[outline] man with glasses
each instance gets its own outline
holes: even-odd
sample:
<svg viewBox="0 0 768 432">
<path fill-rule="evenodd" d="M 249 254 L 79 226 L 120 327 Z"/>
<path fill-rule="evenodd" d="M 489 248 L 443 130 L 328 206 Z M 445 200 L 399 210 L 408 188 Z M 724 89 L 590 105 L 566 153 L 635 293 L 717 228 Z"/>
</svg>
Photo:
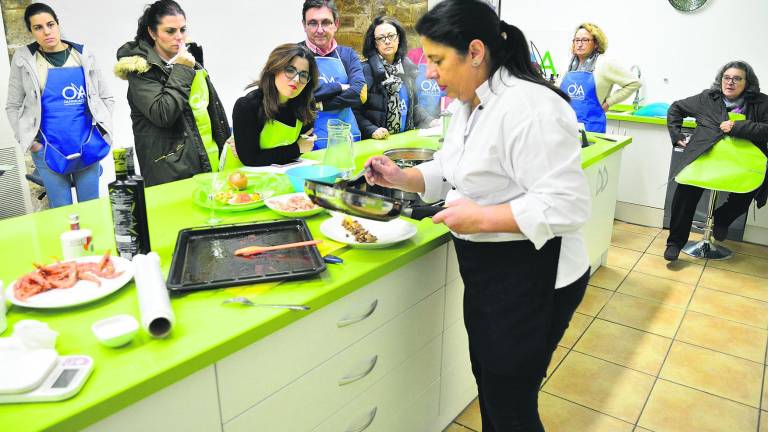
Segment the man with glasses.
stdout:
<svg viewBox="0 0 768 432">
<path fill-rule="evenodd" d="M 333 0 L 304 0 L 302 21 L 307 38 L 302 44 L 306 45 L 314 54 L 320 74 L 318 87 L 315 92 L 318 112 L 314 128 L 317 139 L 314 149 L 321 149 L 327 147 L 327 122 L 331 119 L 337 119 L 352 125 L 351 132 L 355 141 L 360 140 L 360 132 L 351 108 L 366 102 L 367 90 L 360 60 L 353 48 L 338 45 L 334 37 L 339 25 L 338 10 Z"/>
</svg>

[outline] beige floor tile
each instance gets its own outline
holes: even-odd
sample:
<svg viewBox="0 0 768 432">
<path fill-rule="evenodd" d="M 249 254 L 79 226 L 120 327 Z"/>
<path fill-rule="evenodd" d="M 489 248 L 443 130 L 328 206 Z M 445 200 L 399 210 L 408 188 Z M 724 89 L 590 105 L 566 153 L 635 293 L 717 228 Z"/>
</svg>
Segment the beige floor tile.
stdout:
<svg viewBox="0 0 768 432">
<path fill-rule="evenodd" d="M 768 259 L 751 256 L 738 253 L 734 253 L 731 259 L 719 261 L 710 260 L 707 265 L 718 268 L 746 274 L 763 278 L 768 278 Z"/>
<path fill-rule="evenodd" d="M 704 267 L 703 266 L 681 261 L 668 262 L 663 257 L 650 254 L 644 254 L 635 266 L 633 271 L 636 271 L 664 278 L 695 285 L 698 281 Z"/>
<path fill-rule="evenodd" d="M 614 230 L 620 230 L 632 232 L 636 234 L 640 234 L 650 236 L 655 236 L 659 234 L 662 230 L 660 228 L 650 227 L 639 225 L 632 224 L 618 220 L 614 220 Z"/>
<path fill-rule="evenodd" d="M 761 382 L 764 366 L 744 359 L 675 341 L 658 377 L 680 384 L 684 385 L 738 402 L 759 408 L 761 393 Z"/>
<path fill-rule="evenodd" d="M 547 377 L 551 376 L 553 372 L 559 365 L 568 353 L 569 349 L 558 345 L 553 353 L 552 358 L 549 365 L 547 369 Z"/>
<path fill-rule="evenodd" d="M 629 272 L 629 270 L 620 268 L 612 267 L 602 266 L 590 277 L 589 284 L 591 285 L 610 290 L 615 290 L 622 282 Z"/>
<path fill-rule="evenodd" d="M 675 307 L 686 308 L 694 290 L 694 285 L 684 283 L 642 273 L 636 272 L 631 272 L 620 286 L 618 292 L 654 301 Z"/>
<path fill-rule="evenodd" d="M 683 432 L 733 432 L 742 431 L 749 432 L 757 430 L 758 410 L 738 403 L 660 379 L 654 387 L 647 404 L 638 423 L 639 426 L 658 432 L 666 431 Z"/>
<path fill-rule="evenodd" d="M 592 286 L 587 286 L 585 294 L 579 306 L 577 307 L 576 312 L 591 316 L 596 316 L 614 293 L 611 291 Z"/>
<path fill-rule="evenodd" d="M 633 432 L 654 432 L 647 429 L 639 427 L 636 427 Z"/>
<path fill-rule="evenodd" d="M 661 236 L 657 236 L 645 252 L 647 254 L 651 254 L 663 257 L 666 247 L 667 235 L 663 236 L 659 235 Z M 693 257 L 688 255 L 682 252 L 679 256 L 678 260 L 689 262 L 700 265 L 704 265 L 708 260 Z"/>
<path fill-rule="evenodd" d="M 653 385 L 654 377 L 642 373 L 576 352 L 571 351 L 548 381 L 544 387 L 544 391 L 631 423 L 636 423 L 648 395 Z"/>
<path fill-rule="evenodd" d="M 730 240 L 726 240 L 723 245 L 735 252 L 739 253 L 768 259 L 768 246 L 751 243 Z"/>
<path fill-rule="evenodd" d="M 758 277 L 736 272 L 713 267 L 710 265 L 705 268 L 698 286 L 703 286 L 707 288 L 739 295 L 768 302 L 768 279 Z"/>
<path fill-rule="evenodd" d="M 626 295 L 617 292 L 599 315 L 600 318 L 617 323 L 670 338 L 674 336 L 684 314 L 684 310 L 668 306 L 655 302 Z"/>
<path fill-rule="evenodd" d="M 454 421 L 466 427 L 477 431 L 481 431 L 482 424 L 478 398 L 477 398 L 471 403 L 470 403 Z"/>
<path fill-rule="evenodd" d="M 689 306 L 689 310 L 715 316 L 750 325 L 762 328 L 768 328 L 768 303 L 731 294 L 700 287 L 696 291 Z"/>
<path fill-rule="evenodd" d="M 614 230 L 611 241 L 612 245 L 641 252 L 644 252 L 653 240 L 654 236 L 639 234 L 621 230 Z"/>
<path fill-rule="evenodd" d="M 642 255 L 642 252 L 640 252 L 615 246 L 609 246 L 607 258 L 607 266 L 616 267 L 628 269 L 632 269 L 633 267 Z"/>
<path fill-rule="evenodd" d="M 473 432 L 473 430 L 471 429 L 466 428 L 463 426 L 457 423 L 451 423 L 447 428 L 442 431 L 445 432 Z"/>
<path fill-rule="evenodd" d="M 763 392 L 762 397 L 761 408 L 768 408 L 768 369 L 767 367 L 764 373 Z"/>
<path fill-rule="evenodd" d="M 582 335 L 592 321 L 593 317 L 579 313 L 574 313 L 568 328 L 558 344 L 559 345 L 566 348 L 571 348 Z"/>
<path fill-rule="evenodd" d="M 687 311 L 676 337 L 677 340 L 761 363 L 764 359 L 768 331 L 755 327 L 691 311 Z"/>
<path fill-rule="evenodd" d="M 760 420 L 760 427 L 759 431 L 762 432 L 768 432 L 768 411 L 761 411 Z"/>
<path fill-rule="evenodd" d="M 584 353 L 652 375 L 657 375 L 661 367 L 671 343 L 671 339 L 599 319 L 596 319 L 591 325 L 576 345 L 573 350 Z"/>
<path fill-rule="evenodd" d="M 601 432 L 632 432 L 633 425 L 547 393 L 542 391 L 539 395 L 539 410 L 542 421 L 547 432 L 569 432 L 578 431 Z"/>
</svg>

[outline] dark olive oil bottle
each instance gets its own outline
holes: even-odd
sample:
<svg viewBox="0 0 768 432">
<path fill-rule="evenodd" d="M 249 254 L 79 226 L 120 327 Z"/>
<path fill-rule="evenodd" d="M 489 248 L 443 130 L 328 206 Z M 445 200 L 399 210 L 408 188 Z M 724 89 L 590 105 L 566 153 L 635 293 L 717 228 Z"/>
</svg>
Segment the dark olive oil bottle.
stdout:
<svg viewBox="0 0 768 432">
<path fill-rule="evenodd" d="M 116 246 L 118 255 L 127 259 L 131 259 L 137 254 L 148 254 L 151 249 L 150 244 L 143 179 L 137 175 L 129 176 L 128 157 L 133 158 L 124 148 L 114 148 L 113 153 L 115 165 L 116 180 L 108 185 L 109 196 L 112 212 Z"/>
</svg>

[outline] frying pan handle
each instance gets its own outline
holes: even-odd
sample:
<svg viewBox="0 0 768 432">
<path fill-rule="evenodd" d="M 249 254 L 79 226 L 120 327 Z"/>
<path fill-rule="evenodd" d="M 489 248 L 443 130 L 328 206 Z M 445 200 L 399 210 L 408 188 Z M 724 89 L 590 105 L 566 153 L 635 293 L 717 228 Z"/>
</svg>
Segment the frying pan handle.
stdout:
<svg viewBox="0 0 768 432">
<path fill-rule="evenodd" d="M 417 206 L 403 210 L 402 214 L 407 217 L 417 220 L 421 220 L 425 218 L 434 216 L 441 211 L 445 209 L 445 207 L 439 206 Z"/>
</svg>

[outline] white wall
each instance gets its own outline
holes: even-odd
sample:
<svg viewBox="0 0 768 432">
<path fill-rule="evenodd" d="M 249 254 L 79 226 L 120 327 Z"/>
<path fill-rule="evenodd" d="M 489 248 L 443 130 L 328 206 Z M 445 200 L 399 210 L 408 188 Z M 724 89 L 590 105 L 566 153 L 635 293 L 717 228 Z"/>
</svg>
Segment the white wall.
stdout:
<svg viewBox="0 0 768 432">
<path fill-rule="evenodd" d="M 604 30 L 609 40 L 607 55 L 622 62 L 627 68 L 634 64 L 641 65 L 646 99 L 643 103 L 672 101 L 695 94 L 710 86 L 719 68 L 729 60 L 743 59 L 752 65 L 763 84 L 763 89 L 768 88 L 768 53 L 764 47 L 768 37 L 768 0 L 711 0 L 697 11 L 686 13 L 675 10 L 667 0 L 592 0 L 584 1 L 562 0 L 502 0 L 502 19 L 521 28 L 528 38 L 536 44 L 543 55 L 546 50 L 551 51 L 558 73 L 564 72 L 570 59 L 570 43 L 576 26 L 583 21 L 594 22 Z"/>
</svg>

